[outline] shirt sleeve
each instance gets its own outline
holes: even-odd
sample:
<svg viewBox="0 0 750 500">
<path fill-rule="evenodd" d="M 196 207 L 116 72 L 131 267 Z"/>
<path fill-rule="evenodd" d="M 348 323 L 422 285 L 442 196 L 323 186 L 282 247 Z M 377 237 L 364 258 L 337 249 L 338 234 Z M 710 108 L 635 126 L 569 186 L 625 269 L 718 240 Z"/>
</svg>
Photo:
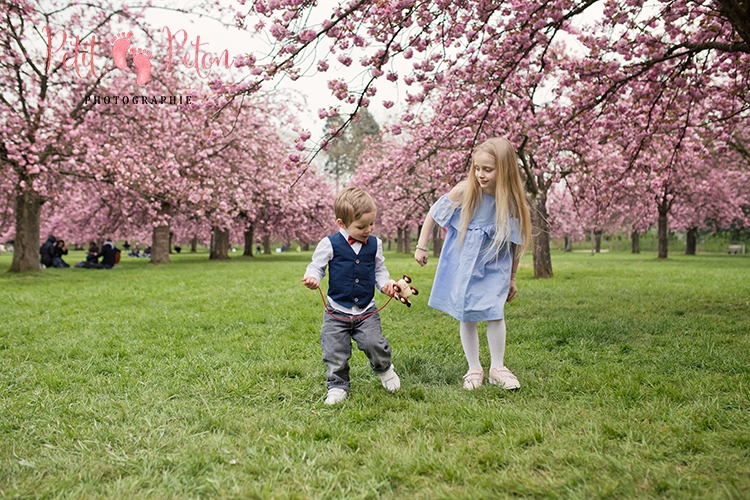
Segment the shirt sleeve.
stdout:
<svg viewBox="0 0 750 500">
<path fill-rule="evenodd" d="M 307 266 L 304 277 L 312 277 L 316 279 L 319 284 L 325 275 L 325 270 L 333 255 L 333 249 L 330 240 L 326 237 L 319 242 L 313 254 L 311 263 Z"/>
<path fill-rule="evenodd" d="M 448 199 L 447 195 L 443 195 L 434 203 L 430 209 L 429 214 L 439 226 L 444 227 L 448 226 L 456 210 L 459 206 L 459 202 L 454 202 Z"/>
<path fill-rule="evenodd" d="M 376 238 L 377 242 L 377 249 L 375 259 L 375 277 L 377 288 L 380 291 L 385 284 L 390 280 L 390 276 L 388 271 L 384 263 L 385 259 L 383 253 L 382 245 L 382 241 L 378 238 Z"/>
</svg>

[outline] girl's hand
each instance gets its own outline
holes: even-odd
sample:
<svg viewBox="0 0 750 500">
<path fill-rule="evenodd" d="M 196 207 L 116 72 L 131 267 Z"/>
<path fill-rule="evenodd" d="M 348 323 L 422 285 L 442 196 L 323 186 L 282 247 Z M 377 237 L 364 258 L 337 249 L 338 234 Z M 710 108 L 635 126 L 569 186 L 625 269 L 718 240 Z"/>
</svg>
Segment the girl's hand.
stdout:
<svg viewBox="0 0 750 500">
<path fill-rule="evenodd" d="M 517 293 L 517 287 L 515 279 L 512 279 L 510 282 L 509 292 L 507 297 L 506 302 L 508 302 L 512 301 L 515 297 Z"/>
<path fill-rule="evenodd" d="M 428 252 L 424 250 L 418 248 L 415 252 L 414 257 L 417 262 L 420 266 L 424 266 L 427 264 L 428 260 Z"/>
<path fill-rule="evenodd" d="M 304 285 L 308 288 L 312 290 L 314 290 L 318 288 L 318 283 L 316 279 L 310 276 L 309 276 L 307 277 L 306 277 L 301 280 Z"/>
</svg>

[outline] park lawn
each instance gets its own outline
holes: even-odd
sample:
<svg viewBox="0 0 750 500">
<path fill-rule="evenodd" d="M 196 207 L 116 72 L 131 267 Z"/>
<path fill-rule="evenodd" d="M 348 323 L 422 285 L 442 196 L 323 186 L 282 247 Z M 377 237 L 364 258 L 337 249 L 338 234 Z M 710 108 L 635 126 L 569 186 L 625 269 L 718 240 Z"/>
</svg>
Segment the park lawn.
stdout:
<svg viewBox="0 0 750 500">
<path fill-rule="evenodd" d="M 525 257 L 518 275 L 519 297 L 506 308 L 508 331 L 506 363 L 520 379 L 523 389 L 510 393 L 489 385 L 468 393 L 460 385 L 466 366 L 454 320 L 426 306 L 436 262 L 420 269 L 409 255 L 385 253 L 392 276 L 408 272 L 421 292 L 410 309 L 393 301 L 381 314 L 385 335 L 390 339 L 403 390 L 393 396 L 384 390 L 359 350 L 353 357 L 351 398 L 333 408 L 323 405 L 325 371 L 320 357 L 319 332 L 323 308 L 319 294 L 300 285 L 310 251 L 210 262 L 205 253 L 173 255 L 171 265 L 155 267 L 146 260 L 125 258 L 114 270 L 54 269 L 24 275 L 0 275 L 0 498 L 566 498 L 750 498 L 750 257 L 721 255 L 675 256 L 659 262 L 653 253 L 553 254 L 554 279 L 534 281 L 530 257 Z M 482 338 L 482 362 L 490 363 L 486 343 Z M 10 265 L 11 255 L 0 255 L 0 269 Z M 70 252 L 68 263 L 83 259 L 83 253 Z"/>
</svg>

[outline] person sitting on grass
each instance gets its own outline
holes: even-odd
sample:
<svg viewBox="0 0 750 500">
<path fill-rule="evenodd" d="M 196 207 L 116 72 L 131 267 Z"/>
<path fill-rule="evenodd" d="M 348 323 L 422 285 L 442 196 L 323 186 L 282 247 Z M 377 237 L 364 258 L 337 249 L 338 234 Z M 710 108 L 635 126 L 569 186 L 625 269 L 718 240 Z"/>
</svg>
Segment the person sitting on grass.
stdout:
<svg viewBox="0 0 750 500">
<path fill-rule="evenodd" d="M 372 235 L 377 209 L 372 198 L 360 188 L 354 187 L 342 190 L 337 196 L 334 203 L 334 211 L 339 230 L 320 241 L 307 268 L 302 282 L 309 290 L 317 289 L 327 266 L 329 270 L 329 284 L 327 302 L 321 333 L 321 345 L 324 363 L 327 367 L 327 396 L 324 404 L 333 405 L 342 401 L 346 398 L 350 389 L 350 373 L 349 362 L 352 352 L 351 339 L 355 340 L 359 349 L 367 355 L 372 370 L 379 375 L 383 387 L 391 393 L 400 390 L 400 380 L 393 367 L 389 342 L 382 334 L 380 319 L 374 300 L 374 290 L 376 286 L 383 293 L 393 297 L 395 291 L 389 281 L 389 274 L 385 266 L 381 240 Z"/>
<path fill-rule="evenodd" d="M 139 246 L 136 242 L 131 251 L 129 252 L 128 257 L 137 257 L 135 258 L 141 257 Z"/>
<path fill-rule="evenodd" d="M 110 269 L 114 267 L 116 262 L 116 254 L 121 251 L 116 248 L 110 238 L 107 238 L 97 258 L 102 258 L 101 265 L 106 269 Z"/>
<path fill-rule="evenodd" d="M 56 237 L 52 235 L 49 235 L 45 243 L 41 245 L 40 250 L 40 254 L 41 258 L 40 260 L 42 268 L 48 268 L 53 266 L 53 263 L 55 248 Z"/>
<path fill-rule="evenodd" d="M 66 268 L 71 267 L 61 257 L 68 254 L 68 249 L 66 244 L 64 240 L 60 239 L 55 242 L 55 245 L 53 251 L 53 257 L 52 266 L 56 268 Z"/>
<path fill-rule="evenodd" d="M 98 255 L 100 250 L 96 242 L 92 240 L 89 243 L 86 258 L 86 262 L 97 262 Z"/>
</svg>

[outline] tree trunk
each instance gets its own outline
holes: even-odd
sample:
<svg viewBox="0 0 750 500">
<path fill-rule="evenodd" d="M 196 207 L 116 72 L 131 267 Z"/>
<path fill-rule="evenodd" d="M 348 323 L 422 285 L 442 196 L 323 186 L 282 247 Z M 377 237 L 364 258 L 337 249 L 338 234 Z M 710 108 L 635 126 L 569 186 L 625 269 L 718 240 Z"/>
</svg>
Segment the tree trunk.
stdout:
<svg viewBox="0 0 750 500">
<path fill-rule="evenodd" d="M 222 231 L 218 226 L 214 226 L 213 225 L 209 260 L 228 260 L 229 236 L 230 235 L 229 230 Z"/>
<path fill-rule="evenodd" d="M 432 237 L 433 243 L 433 257 L 439 258 L 442 250 L 443 241 L 441 237 L 441 229 L 438 224 L 434 224 Z"/>
<path fill-rule="evenodd" d="M 411 247 L 411 234 L 410 229 L 406 228 L 403 230 L 404 238 L 404 252 L 408 254 L 412 254 Z"/>
<path fill-rule="evenodd" d="M 687 230 L 686 241 L 686 255 L 696 255 L 697 243 L 697 233 L 698 229 L 694 227 Z"/>
<path fill-rule="evenodd" d="M 196 253 L 197 251 L 198 240 L 197 236 L 194 236 L 191 241 L 191 253 Z"/>
<path fill-rule="evenodd" d="M 564 252 L 572 252 L 572 244 L 571 239 L 569 235 L 566 235 L 564 241 Z"/>
<path fill-rule="evenodd" d="M 533 231 L 533 255 L 534 275 L 536 279 L 547 278 L 553 278 L 549 236 L 549 220 L 546 208 L 546 201 L 547 197 L 546 193 L 541 193 L 536 196 L 531 198 L 531 219 Z"/>
<path fill-rule="evenodd" d="M 309 243 L 305 243 L 301 245 L 301 249 L 306 252 L 310 250 L 310 245 Z"/>
<path fill-rule="evenodd" d="M 403 252 L 403 229 L 399 228 L 398 230 L 397 228 L 397 249 L 396 251 L 400 253 Z"/>
<path fill-rule="evenodd" d="M 163 225 L 154 227 L 152 234 L 151 255 L 150 262 L 154 264 L 163 264 L 170 263 L 169 250 L 169 225 Z"/>
<path fill-rule="evenodd" d="M 635 230 L 634 229 L 631 233 L 631 253 L 637 254 L 641 253 L 640 252 L 639 233 Z"/>
<path fill-rule="evenodd" d="M 27 192 L 16 197 L 16 230 L 13 259 L 8 272 L 18 272 L 40 270 L 40 217 L 43 200 L 37 195 Z"/>
<path fill-rule="evenodd" d="M 658 209 L 658 259 L 666 259 L 668 256 L 668 229 L 667 210 L 660 206 Z"/>
<path fill-rule="evenodd" d="M 171 230 L 169 233 L 168 252 L 170 254 L 174 253 L 173 252 L 173 238 L 174 234 Z"/>
<path fill-rule="evenodd" d="M 598 231 L 594 231 L 595 243 L 595 252 L 597 253 L 601 253 L 601 245 L 602 231 L 600 230 L 596 230 Z"/>
<path fill-rule="evenodd" d="M 252 257 L 254 256 L 254 229 L 252 225 L 244 232 L 244 251 L 242 255 Z"/>
<path fill-rule="evenodd" d="M 267 235 L 263 237 L 263 253 L 267 255 L 271 255 L 270 237 L 271 236 Z"/>
</svg>

